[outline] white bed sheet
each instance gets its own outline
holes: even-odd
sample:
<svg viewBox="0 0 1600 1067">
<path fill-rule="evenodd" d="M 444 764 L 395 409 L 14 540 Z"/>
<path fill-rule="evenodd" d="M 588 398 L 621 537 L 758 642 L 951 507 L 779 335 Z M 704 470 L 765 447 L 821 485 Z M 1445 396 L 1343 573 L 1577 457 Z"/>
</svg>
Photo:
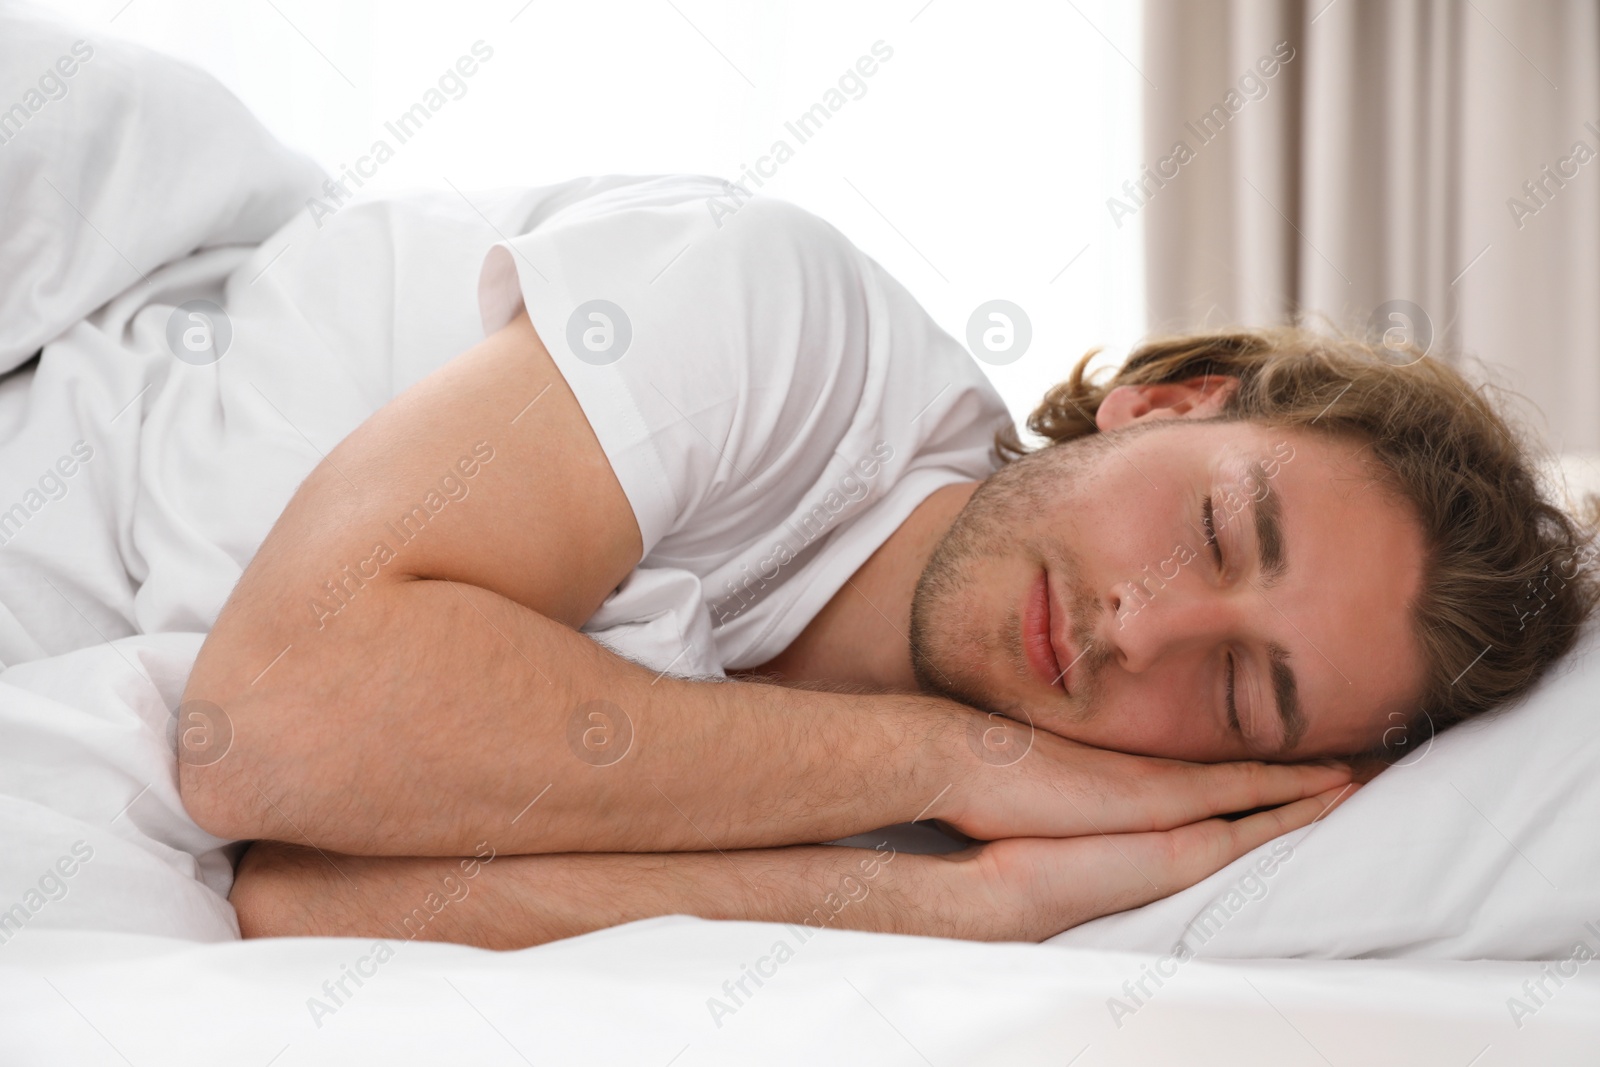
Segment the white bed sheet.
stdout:
<svg viewBox="0 0 1600 1067">
<path fill-rule="evenodd" d="M 803 943 L 788 926 L 670 918 L 642 922 L 513 954 L 403 941 L 335 1006 L 323 986 L 375 952 L 371 941 L 297 939 L 200 946 L 160 938 L 31 934 L 0 948 L 0 1023 L 10 1063 L 299 1065 L 332 1063 L 623 1064 L 975 1064 L 1098 1067 L 1111 1064 L 1501 1065 L 1590 1063 L 1600 1038 L 1600 972 L 1580 971 L 1531 1015 L 1514 1020 L 1505 1004 L 1539 968 L 1525 963 L 1410 961 L 1189 961 L 1130 1016 L 1109 1008 L 1149 960 L 1126 953 L 822 931 Z M 722 983 L 737 979 L 782 940 L 794 951 L 728 1013 L 714 1012 L 708 1000 L 733 1004 Z M 313 1012 L 312 997 L 333 1008 Z"/>
</svg>

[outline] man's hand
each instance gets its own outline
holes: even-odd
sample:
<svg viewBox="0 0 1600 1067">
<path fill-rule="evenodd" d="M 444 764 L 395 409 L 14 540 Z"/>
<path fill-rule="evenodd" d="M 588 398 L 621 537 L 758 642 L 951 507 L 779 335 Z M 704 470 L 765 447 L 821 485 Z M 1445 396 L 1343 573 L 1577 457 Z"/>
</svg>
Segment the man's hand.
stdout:
<svg viewBox="0 0 1600 1067">
<path fill-rule="evenodd" d="M 1220 815 L 1293 802 L 1344 786 L 1352 779 L 1349 766 L 1334 761 L 1282 765 L 1254 761 L 1206 764 L 1126 754 L 1088 746 L 1005 719 L 974 712 L 965 724 L 967 745 L 945 745 L 960 756 L 949 787 L 922 817 L 938 819 L 979 840 L 1025 837 L 1070 837 L 1170 830 Z"/>
<path fill-rule="evenodd" d="M 1040 940 L 1097 917 L 1147 904 L 1193 885 L 1266 842 L 1319 820 L 1361 787 L 1352 784 L 1237 820 L 1209 819 L 1162 832 L 1102 834 L 1066 839 L 1016 838 L 992 842 L 952 857 L 972 856 L 977 879 L 996 903 L 995 911 L 1010 918 L 1008 932 L 1001 936 L 1022 940 Z"/>
</svg>

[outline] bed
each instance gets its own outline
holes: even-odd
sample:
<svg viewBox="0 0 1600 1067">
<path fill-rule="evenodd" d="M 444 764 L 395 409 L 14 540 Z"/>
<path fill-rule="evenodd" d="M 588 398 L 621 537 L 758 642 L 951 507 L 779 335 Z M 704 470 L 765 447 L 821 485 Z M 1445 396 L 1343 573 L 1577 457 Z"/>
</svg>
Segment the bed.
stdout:
<svg viewBox="0 0 1600 1067">
<path fill-rule="evenodd" d="M 431 191 L 342 202 L 332 215 L 305 206 L 326 194 L 327 174 L 275 139 L 215 80 L 172 59 L 0 3 L 0 162 L 0 626 L 0 1025 L 6 1062 L 280 1064 L 466 1058 L 484 1062 L 1327 1063 L 1555 1063 L 1592 1061 L 1600 1030 L 1600 894 L 1600 734 L 1595 634 L 1520 705 L 1425 743 L 1320 823 L 1277 840 L 1176 896 L 1069 930 L 1043 944 L 992 945 L 669 916 L 509 954 L 411 941 L 293 940 L 241 942 L 227 895 L 239 846 L 196 827 L 177 798 L 174 751 L 180 732 L 223 728 L 178 703 L 193 658 L 238 576 L 296 486 L 329 448 L 396 393 L 482 337 L 477 280 L 486 249 L 530 228 L 601 177 L 530 189 Z M 946 848 L 935 829 L 895 827 L 841 844 Z"/>
</svg>

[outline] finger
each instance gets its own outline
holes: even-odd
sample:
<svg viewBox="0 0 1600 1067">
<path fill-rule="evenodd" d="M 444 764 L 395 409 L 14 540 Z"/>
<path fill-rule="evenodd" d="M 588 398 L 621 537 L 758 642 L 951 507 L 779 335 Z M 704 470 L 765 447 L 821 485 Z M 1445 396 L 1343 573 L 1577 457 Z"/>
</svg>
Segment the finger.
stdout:
<svg viewBox="0 0 1600 1067">
<path fill-rule="evenodd" d="M 1249 852 L 1285 834 L 1308 826 L 1324 818 L 1361 787 L 1355 783 L 1348 784 L 1234 821 L 1210 819 L 1167 832 L 1172 839 L 1170 854 L 1172 866 L 1168 873 L 1186 886 L 1194 884 Z"/>
<path fill-rule="evenodd" d="M 1064 836 L 1094 832 L 1109 834 L 1168 830 L 1215 816 L 1277 806 L 1345 785 L 1352 779 L 1350 765 L 1329 760 L 1295 765 L 1252 761 L 1206 764 L 1131 755 L 1084 747 L 1077 752 L 1079 779 L 1073 782 L 1052 784 L 1082 821 L 1082 825 L 1064 832 Z M 1097 789 L 1084 788 L 1091 781 Z"/>
<path fill-rule="evenodd" d="M 1285 804 L 1345 786 L 1353 779 L 1349 764 L 1321 762 L 1298 764 L 1280 764 L 1246 761 L 1231 763 L 1188 766 L 1178 773 L 1185 785 L 1174 793 L 1175 799 L 1166 825 L 1152 828 L 1167 829 L 1213 816 Z"/>
<path fill-rule="evenodd" d="M 1125 895 L 1121 907 L 1139 906 L 1192 886 L 1246 854 L 1280 836 L 1322 820 L 1360 787 L 1352 782 L 1236 821 L 1214 818 L 1162 832 L 1117 835 L 1106 839 L 1138 874 L 1136 878 L 1125 878 L 1121 887 Z"/>
<path fill-rule="evenodd" d="M 1054 933 L 1094 918 L 1144 905 L 1190 887 L 1261 845 L 1320 820 L 1361 787 L 1348 784 L 1236 821 L 1209 819 L 1167 831 L 1096 835 L 1056 839 L 1008 839 L 983 847 L 983 854 L 1000 865 L 1002 883 L 1033 881 L 1040 886 L 1037 895 Z"/>
</svg>

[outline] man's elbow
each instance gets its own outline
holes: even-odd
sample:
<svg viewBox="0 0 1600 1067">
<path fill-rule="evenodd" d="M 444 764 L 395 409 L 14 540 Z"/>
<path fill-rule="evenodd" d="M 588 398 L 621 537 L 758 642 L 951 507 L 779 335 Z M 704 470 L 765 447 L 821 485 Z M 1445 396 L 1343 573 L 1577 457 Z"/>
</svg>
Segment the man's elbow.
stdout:
<svg viewBox="0 0 1600 1067">
<path fill-rule="evenodd" d="M 178 777 L 180 796 L 187 812 L 195 824 L 208 833 L 230 841 L 253 840 L 270 835 L 260 810 L 246 801 L 236 776 L 207 768 L 185 765 L 180 759 Z"/>
<path fill-rule="evenodd" d="M 187 700 L 179 707 L 176 742 L 179 792 L 186 810 L 197 825 L 215 836 L 231 840 L 275 839 L 313 833 L 321 821 L 305 807 L 314 794 L 312 777 L 316 774 L 315 754 L 296 750 L 292 732 L 273 720 L 274 712 L 256 701 L 230 700 L 227 709 L 203 700 Z"/>
</svg>

